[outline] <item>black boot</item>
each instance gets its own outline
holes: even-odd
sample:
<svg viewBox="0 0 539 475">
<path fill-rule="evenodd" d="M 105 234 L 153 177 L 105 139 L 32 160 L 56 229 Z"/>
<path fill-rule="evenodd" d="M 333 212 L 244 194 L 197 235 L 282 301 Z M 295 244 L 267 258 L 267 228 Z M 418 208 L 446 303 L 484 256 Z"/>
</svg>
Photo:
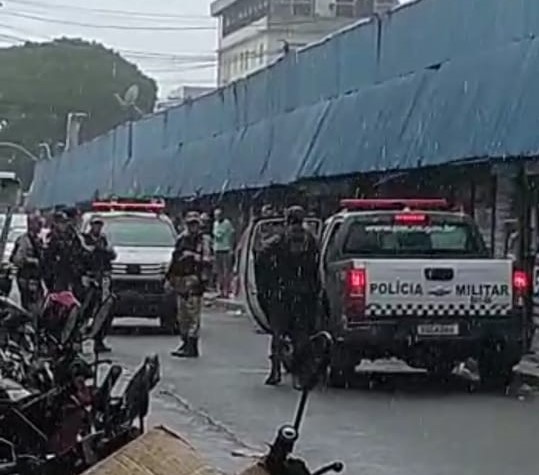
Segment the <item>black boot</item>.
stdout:
<svg viewBox="0 0 539 475">
<path fill-rule="evenodd" d="M 172 352 L 172 356 L 183 358 L 195 358 L 199 356 L 198 347 L 198 339 L 190 337 L 185 340 L 184 345 L 177 350 Z"/>
<path fill-rule="evenodd" d="M 191 339 L 192 343 L 192 349 L 191 347 L 192 352 L 191 357 L 196 358 L 200 357 L 199 356 L 199 347 L 198 338 L 193 338 Z"/>
<path fill-rule="evenodd" d="M 270 373 L 268 377 L 265 382 L 266 385 L 274 386 L 280 384 L 282 378 L 281 371 L 281 363 L 279 359 L 275 357 L 271 357 L 271 368 Z"/>
<path fill-rule="evenodd" d="M 187 353 L 189 339 L 185 338 L 177 349 L 171 352 L 171 355 L 177 357 L 187 357 L 186 353 Z"/>
</svg>

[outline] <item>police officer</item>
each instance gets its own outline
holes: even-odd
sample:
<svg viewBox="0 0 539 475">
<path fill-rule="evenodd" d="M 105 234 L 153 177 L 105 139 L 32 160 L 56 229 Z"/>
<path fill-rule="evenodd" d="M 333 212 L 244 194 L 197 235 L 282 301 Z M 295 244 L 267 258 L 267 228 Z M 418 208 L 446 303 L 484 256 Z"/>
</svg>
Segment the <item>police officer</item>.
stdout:
<svg viewBox="0 0 539 475">
<path fill-rule="evenodd" d="M 15 242 L 13 251 L 9 261 L 17 268 L 16 275 L 17 283 L 20 293 L 22 306 L 33 314 L 37 316 L 43 299 L 42 274 L 42 267 L 41 263 L 43 248 L 42 242 L 39 236 L 42 228 L 42 218 L 38 215 L 27 215 L 27 232 L 18 237 Z"/>
<path fill-rule="evenodd" d="M 116 254 L 103 231 L 104 221 L 96 215 L 90 222 L 90 228 L 88 232 L 82 234 L 84 242 L 90 252 L 86 256 L 86 262 L 84 266 L 85 276 L 97 283 L 98 291 L 89 307 L 91 315 L 95 316 L 95 314 L 107 301 L 110 295 L 110 274 L 112 265 L 112 261 L 116 258 Z M 112 314 L 106 316 L 106 319 L 95 338 L 95 351 L 102 353 L 112 351 L 105 345 L 104 340 L 112 324 Z M 87 292 L 92 290 L 86 287 Z"/>
<path fill-rule="evenodd" d="M 51 292 L 72 291 L 80 301 L 84 296 L 84 290 L 82 284 L 82 277 L 85 259 L 85 253 L 89 251 L 86 249 L 82 239 L 67 214 L 63 211 L 56 211 L 53 216 L 51 228 L 43 254 L 43 262 L 44 280 L 48 290 Z"/>
<path fill-rule="evenodd" d="M 199 356 L 199 349 L 198 345 L 203 294 L 208 280 L 211 255 L 207 242 L 203 237 L 199 212 L 192 211 L 187 213 L 185 220 L 186 229 L 178 238 L 167 275 L 167 281 L 177 294 L 177 303 L 178 321 L 182 343 L 178 349 L 172 352 L 173 356 L 178 357 L 195 358 Z"/>
<path fill-rule="evenodd" d="M 283 230 L 281 226 L 277 220 L 275 223 L 270 222 L 263 224 L 255 235 L 255 240 L 253 249 L 255 257 L 254 265 L 255 275 L 257 286 L 260 290 L 258 300 L 262 310 L 267 316 L 270 312 L 270 308 L 274 306 L 273 299 L 277 296 L 276 277 L 274 270 L 272 267 L 272 262 L 268 262 L 268 258 L 272 259 L 268 254 L 263 252 L 272 242 L 279 238 Z M 262 207 L 260 215 L 261 219 L 269 219 L 278 217 L 269 203 Z"/>
<path fill-rule="evenodd" d="M 285 336 L 289 336 L 292 341 L 295 353 L 315 330 L 316 314 L 318 310 L 318 299 L 320 287 L 318 268 L 319 249 L 315 238 L 312 234 L 304 225 L 305 213 L 301 206 L 293 206 L 286 211 L 286 225 L 284 231 L 274 239 L 271 239 L 261 253 L 263 259 L 273 271 L 274 277 L 274 296 L 271 300 L 271 307 L 267 313 L 272 331 L 271 352 L 270 356 L 271 364 L 271 371 L 266 381 L 267 385 L 278 385 L 281 381 L 281 375 L 283 340 Z M 294 358 L 294 368 L 295 385 L 297 388 L 301 362 Z"/>
</svg>

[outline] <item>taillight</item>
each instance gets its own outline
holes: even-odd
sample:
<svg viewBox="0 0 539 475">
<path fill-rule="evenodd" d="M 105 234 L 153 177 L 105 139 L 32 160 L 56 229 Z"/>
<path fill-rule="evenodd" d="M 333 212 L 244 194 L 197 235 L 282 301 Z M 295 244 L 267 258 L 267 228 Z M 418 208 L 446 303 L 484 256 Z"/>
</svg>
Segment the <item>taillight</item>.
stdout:
<svg viewBox="0 0 539 475">
<path fill-rule="evenodd" d="M 523 271 L 519 270 L 515 270 L 513 273 L 513 289 L 518 292 L 523 293 L 527 292 L 529 287 L 529 279 L 527 273 Z"/>
<path fill-rule="evenodd" d="M 346 278 L 345 301 L 345 314 L 348 321 L 357 321 L 363 319 L 365 315 L 365 308 L 366 290 L 367 278 L 366 269 L 362 268 L 353 268 L 347 270 Z"/>
<path fill-rule="evenodd" d="M 530 280 L 528 275 L 525 271 L 519 270 L 514 270 L 512 278 L 513 294 L 514 304 L 518 306 L 525 306 L 525 299 L 530 289 Z"/>
</svg>

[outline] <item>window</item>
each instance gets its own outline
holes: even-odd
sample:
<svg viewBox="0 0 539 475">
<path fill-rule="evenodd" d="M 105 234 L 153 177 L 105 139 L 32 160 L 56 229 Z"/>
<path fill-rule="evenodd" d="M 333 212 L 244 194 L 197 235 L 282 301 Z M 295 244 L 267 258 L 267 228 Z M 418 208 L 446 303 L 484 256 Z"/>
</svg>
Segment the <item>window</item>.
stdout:
<svg viewBox="0 0 539 475">
<path fill-rule="evenodd" d="M 371 16 L 374 12 L 374 0 L 336 0 L 336 16 L 339 17 L 358 18 L 367 16 Z"/>
<path fill-rule="evenodd" d="M 245 52 L 241 52 L 240 55 L 240 71 L 244 71 L 245 69 Z"/>
<path fill-rule="evenodd" d="M 413 257 L 418 256 L 436 256 L 440 257 L 470 255 L 481 255 L 486 253 L 486 248 L 476 229 L 468 223 L 456 222 L 432 221 L 424 225 L 401 225 L 394 223 L 389 219 L 384 220 L 356 221 L 351 224 L 346 236 L 343 249 L 345 254 L 363 255 L 384 257 L 391 256 Z"/>
<path fill-rule="evenodd" d="M 123 217 L 104 218 L 104 231 L 113 246 L 132 247 L 174 247 L 176 239 L 176 234 L 172 225 L 163 220 L 152 217 L 147 218 L 143 217 L 132 217 L 127 216 Z"/>
<path fill-rule="evenodd" d="M 276 16 L 284 17 L 285 18 L 291 16 L 310 16 L 314 15 L 314 9 L 312 0 L 275 0 L 272 4 L 272 14 Z"/>
<path fill-rule="evenodd" d="M 262 18 L 268 14 L 269 8 L 268 0 L 238 0 L 223 13 L 223 28 L 222 35 L 224 37 Z"/>
<path fill-rule="evenodd" d="M 334 260 L 338 250 L 336 241 L 336 237 L 338 232 L 342 225 L 342 221 L 338 221 L 330 225 L 330 227 L 328 230 L 329 235 L 327 239 L 327 245 L 326 250 L 324 254 L 324 264 L 326 265 Z"/>
</svg>

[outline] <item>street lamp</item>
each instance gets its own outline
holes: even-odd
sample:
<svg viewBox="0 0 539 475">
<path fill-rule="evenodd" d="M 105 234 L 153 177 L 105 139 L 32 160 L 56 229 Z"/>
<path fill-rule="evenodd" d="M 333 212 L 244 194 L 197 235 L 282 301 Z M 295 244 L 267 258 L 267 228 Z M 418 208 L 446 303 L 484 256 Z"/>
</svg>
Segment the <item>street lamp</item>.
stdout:
<svg viewBox="0 0 539 475">
<path fill-rule="evenodd" d="M 23 153 L 25 155 L 31 159 L 35 162 L 40 161 L 40 158 L 35 155 L 23 146 L 19 144 L 11 142 L 0 142 L 0 147 L 5 147 L 13 149 Z M 39 143 L 39 147 L 45 151 L 45 159 L 47 160 L 51 159 L 50 148 L 48 144 L 44 143 Z M 1 7 L 1 1 L 0 4 Z"/>
</svg>

